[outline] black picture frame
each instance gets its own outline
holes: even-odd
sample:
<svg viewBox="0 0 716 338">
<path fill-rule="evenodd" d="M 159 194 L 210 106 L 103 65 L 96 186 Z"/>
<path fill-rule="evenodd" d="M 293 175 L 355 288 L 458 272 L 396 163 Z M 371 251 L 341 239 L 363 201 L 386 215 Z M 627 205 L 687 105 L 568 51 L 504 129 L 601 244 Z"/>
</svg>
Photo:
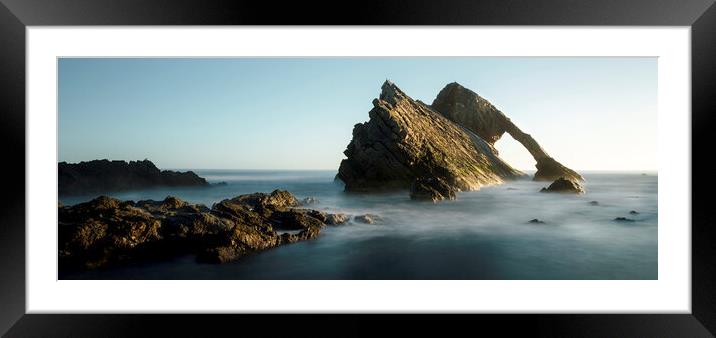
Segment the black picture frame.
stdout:
<svg viewBox="0 0 716 338">
<path fill-rule="evenodd" d="M 716 218 L 709 201 L 714 185 L 709 166 L 713 120 L 716 110 L 716 7 L 713 0 L 644 0 L 630 1 L 608 0 L 476 1 L 464 0 L 418 1 L 411 3 L 394 0 L 371 1 L 309 2 L 147 1 L 76 0 L 0 0 L 0 144 L 3 150 L 3 189 L 0 214 L 0 332 L 9 337 L 30 336 L 123 336 L 166 335 L 189 336 L 240 335 L 255 330 L 261 335 L 364 336 L 375 334 L 407 334 L 412 331 L 425 334 L 430 331 L 487 333 L 496 328 L 500 333 L 558 336 L 665 336 L 688 337 L 711 336 L 716 335 Z M 692 312 L 688 314 L 502 314 L 441 315 L 315 314 L 289 315 L 247 314 L 228 315 L 170 314 L 139 315 L 101 314 L 25 314 L 25 179 L 25 119 L 26 26 L 76 25 L 309 25 L 492 25 L 691 26 L 692 106 L 692 287 Z"/>
</svg>

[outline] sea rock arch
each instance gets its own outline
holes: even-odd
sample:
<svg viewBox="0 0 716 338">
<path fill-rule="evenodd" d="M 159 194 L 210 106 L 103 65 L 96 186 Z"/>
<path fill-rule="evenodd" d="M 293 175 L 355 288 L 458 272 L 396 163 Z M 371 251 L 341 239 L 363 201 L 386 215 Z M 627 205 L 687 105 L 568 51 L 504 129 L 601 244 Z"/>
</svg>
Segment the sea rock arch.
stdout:
<svg viewBox="0 0 716 338">
<path fill-rule="evenodd" d="M 583 177 L 573 170 L 564 166 L 549 155 L 530 134 L 525 133 L 504 114 L 488 101 L 472 91 L 455 82 L 444 87 L 430 106 L 436 111 L 457 124 L 466 128 L 476 134 L 492 146 L 506 133 L 525 147 L 536 161 L 537 171 L 533 180 L 552 181 L 562 177 L 568 179 L 583 181 Z"/>
</svg>

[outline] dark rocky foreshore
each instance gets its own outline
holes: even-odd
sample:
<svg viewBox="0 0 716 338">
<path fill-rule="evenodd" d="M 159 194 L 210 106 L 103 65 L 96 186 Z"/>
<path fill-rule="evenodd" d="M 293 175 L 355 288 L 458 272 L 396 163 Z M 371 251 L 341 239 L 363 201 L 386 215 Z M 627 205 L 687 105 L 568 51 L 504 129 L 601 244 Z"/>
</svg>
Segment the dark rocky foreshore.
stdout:
<svg viewBox="0 0 716 338">
<path fill-rule="evenodd" d="M 324 226 L 348 222 L 348 217 L 343 214 L 330 214 L 315 210 L 297 208 L 300 202 L 288 191 L 276 190 L 269 194 L 259 193 L 243 195 L 216 203 L 210 208 L 200 204 L 191 204 L 173 197 L 168 197 L 162 201 L 122 201 L 102 195 L 91 201 L 71 206 L 58 206 L 59 230 L 59 257 L 60 271 L 81 270 L 132 262 L 141 262 L 187 254 L 196 254 L 198 259 L 207 262 L 226 262 L 240 258 L 248 254 L 282 245 L 316 237 Z"/>
<path fill-rule="evenodd" d="M 104 159 L 75 163 L 59 162 L 58 167 L 58 189 L 60 195 L 70 195 L 107 192 L 158 187 L 201 186 L 209 186 L 208 182 L 191 171 L 181 172 L 158 169 L 150 160 L 136 161 L 111 161 Z"/>
</svg>

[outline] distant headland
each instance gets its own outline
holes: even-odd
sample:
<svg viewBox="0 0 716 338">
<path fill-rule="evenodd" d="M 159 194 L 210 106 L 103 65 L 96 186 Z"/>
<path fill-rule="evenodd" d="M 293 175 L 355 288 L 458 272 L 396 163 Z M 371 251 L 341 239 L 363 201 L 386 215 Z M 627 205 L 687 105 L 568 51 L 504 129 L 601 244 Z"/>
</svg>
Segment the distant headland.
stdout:
<svg viewBox="0 0 716 338">
<path fill-rule="evenodd" d="M 132 161 L 111 160 L 104 159 L 72 163 L 62 162 L 58 163 L 58 192 L 60 196 L 108 192 L 159 187 L 207 186 L 210 184 L 203 178 L 191 171 L 182 172 L 167 170 L 160 170 L 150 160 Z"/>
</svg>

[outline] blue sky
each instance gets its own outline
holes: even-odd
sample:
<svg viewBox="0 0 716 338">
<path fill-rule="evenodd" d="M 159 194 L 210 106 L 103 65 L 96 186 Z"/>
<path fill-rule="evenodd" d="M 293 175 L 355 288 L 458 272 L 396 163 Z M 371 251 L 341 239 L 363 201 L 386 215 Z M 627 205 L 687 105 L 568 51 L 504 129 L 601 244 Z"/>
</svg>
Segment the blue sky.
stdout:
<svg viewBox="0 0 716 338">
<path fill-rule="evenodd" d="M 129 160 L 149 158 L 161 168 L 226 169 L 337 169 L 354 124 L 367 121 L 372 99 L 378 96 L 382 82 L 389 78 L 412 97 L 430 103 L 445 84 L 456 81 L 490 101 L 522 129 L 536 138 L 546 151 L 565 165 L 578 170 L 657 170 L 657 58 L 486 58 L 357 58 L 179 59 L 59 59 L 59 160 L 73 162 L 103 158 Z M 532 157 L 506 134 L 496 145 L 504 159 L 518 169 L 535 169 Z"/>
</svg>

